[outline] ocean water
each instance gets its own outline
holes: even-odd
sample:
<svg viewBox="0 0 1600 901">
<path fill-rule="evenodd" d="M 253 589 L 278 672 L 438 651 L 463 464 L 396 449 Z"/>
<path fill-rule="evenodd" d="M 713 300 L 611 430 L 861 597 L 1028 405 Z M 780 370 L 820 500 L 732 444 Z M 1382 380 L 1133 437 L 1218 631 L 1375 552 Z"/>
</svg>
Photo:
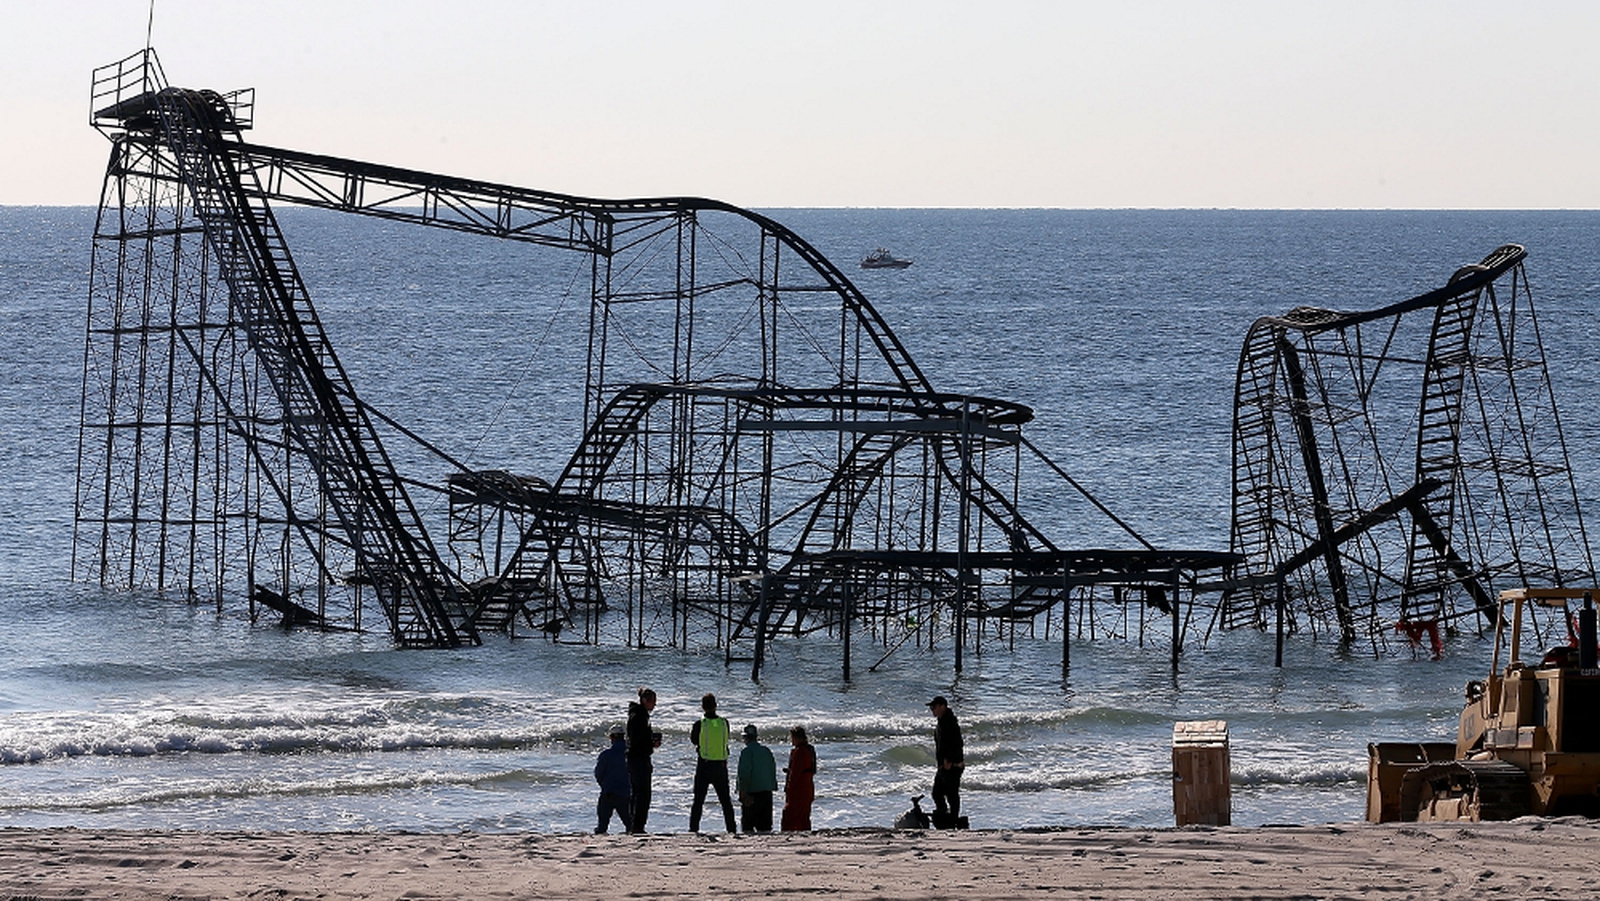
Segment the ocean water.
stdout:
<svg viewBox="0 0 1600 901">
<path fill-rule="evenodd" d="M 826 635 L 777 641 L 759 684 L 716 651 L 638 651 L 490 637 L 482 648 L 398 652 L 384 636 L 292 631 L 146 593 L 110 591 L 68 580 L 91 208 L 0 209 L 0 754 L 0 826 L 584 831 L 593 827 L 593 759 L 640 684 L 661 695 L 653 830 L 685 829 L 694 756 L 686 738 L 703 692 L 715 691 L 733 725 L 758 724 L 779 752 L 788 725 L 806 725 L 819 751 L 816 827 L 885 826 L 932 782 L 932 694 L 950 697 L 969 743 L 963 807 L 976 827 L 1171 824 L 1170 737 L 1174 720 L 1225 719 L 1230 725 L 1235 824 L 1347 822 L 1362 818 L 1367 741 L 1449 738 L 1465 681 L 1487 671 L 1487 645 L 1472 633 L 1452 637 L 1438 662 L 1398 645 L 1376 654 L 1291 635 L 1279 670 L 1271 636 L 1248 632 L 1193 637 L 1176 673 L 1161 642 L 1074 640 L 1065 676 L 1058 639 L 1023 638 L 968 654 L 958 676 L 950 652 L 854 646 L 851 679 L 842 678 L 840 644 Z M 1592 511 L 1600 467 L 1600 386 L 1589 358 L 1600 317 L 1600 214 L 1585 212 L 1411 212 L 771 210 L 848 272 L 939 388 L 1021 401 L 1036 410 L 1027 436 L 1155 544 L 1224 551 L 1227 547 L 1229 426 L 1238 346 L 1253 319 L 1301 304 L 1360 310 L 1417 295 L 1504 242 L 1522 243 L 1581 495 Z M 361 395 L 474 462 L 553 477 L 577 440 L 585 285 L 494 242 L 319 212 L 287 210 L 283 225 L 320 313 Z M 917 262 L 903 272 L 858 271 L 852 262 L 879 245 Z M 527 420 L 509 441 L 482 424 Z"/>
</svg>

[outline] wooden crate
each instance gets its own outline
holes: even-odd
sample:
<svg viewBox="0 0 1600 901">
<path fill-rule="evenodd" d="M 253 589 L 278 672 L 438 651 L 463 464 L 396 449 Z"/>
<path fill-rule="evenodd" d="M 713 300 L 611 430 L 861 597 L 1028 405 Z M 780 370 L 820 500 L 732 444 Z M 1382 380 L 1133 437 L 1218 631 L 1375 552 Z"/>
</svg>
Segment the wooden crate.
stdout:
<svg viewBox="0 0 1600 901">
<path fill-rule="evenodd" d="M 1231 802 L 1229 740 L 1226 721 L 1217 720 L 1178 722 L 1174 724 L 1172 749 L 1174 806 L 1177 825 L 1205 825 L 1223 826 L 1231 824 Z"/>
</svg>

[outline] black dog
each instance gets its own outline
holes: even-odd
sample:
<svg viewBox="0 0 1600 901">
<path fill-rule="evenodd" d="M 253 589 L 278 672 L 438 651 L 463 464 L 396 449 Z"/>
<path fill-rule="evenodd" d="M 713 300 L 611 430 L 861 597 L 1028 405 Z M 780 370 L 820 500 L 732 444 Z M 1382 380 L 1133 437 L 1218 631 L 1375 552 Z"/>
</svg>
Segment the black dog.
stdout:
<svg viewBox="0 0 1600 901">
<path fill-rule="evenodd" d="M 920 807 L 920 803 L 924 796 L 918 796 L 912 797 L 912 808 L 903 814 L 895 821 L 894 828 L 899 829 L 928 829 L 932 825 L 930 816 Z"/>
</svg>

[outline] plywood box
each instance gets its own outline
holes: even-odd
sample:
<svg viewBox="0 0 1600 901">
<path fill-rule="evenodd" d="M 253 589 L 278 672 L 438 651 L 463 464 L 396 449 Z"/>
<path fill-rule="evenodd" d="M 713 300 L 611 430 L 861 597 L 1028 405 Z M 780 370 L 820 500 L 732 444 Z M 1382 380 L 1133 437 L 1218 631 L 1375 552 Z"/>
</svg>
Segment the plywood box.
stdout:
<svg viewBox="0 0 1600 901">
<path fill-rule="evenodd" d="M 1175 723 L 1173 733 L 1173 790 L 1176 825 L 1231 825 L 1231 800 L 1229 742 L 1226 722 L 1218 720 Z"/>
</svg>

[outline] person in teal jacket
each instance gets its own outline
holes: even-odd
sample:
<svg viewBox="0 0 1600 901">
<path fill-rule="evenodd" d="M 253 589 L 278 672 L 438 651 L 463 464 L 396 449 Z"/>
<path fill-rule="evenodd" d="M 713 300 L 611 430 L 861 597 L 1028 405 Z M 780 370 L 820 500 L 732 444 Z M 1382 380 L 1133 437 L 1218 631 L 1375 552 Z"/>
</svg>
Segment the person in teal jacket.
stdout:
<svg viewBox="0 0 1600 901">
<path fill-rule="evenodd" d="M 744 746 L 739 757 L 736 784 L 741 810 L 742 832 L 772 832 L 773 796 L 777 786 L 775 758 L 770 749 L 758 741 L 758 728 L 754 724 L 743 727 Z"/>
<path fill-rule="evenodd" d="M 727 720 L 717 715 L 715 695 L 708 693 L 702 697 L 702 707 L 705 715 L 692 726 L 689 739 L 696 746 L 698 758 L 694 782 L 694 794 L 690 814 L 689 828 L 691 832 L 698 832 L 706 795 L 708 788 L 714 787 L 723 811 L 727 833 L 735 833 L 736 829 L 730 793 L 728 765 L 730 728 Z"/>
</svg>

